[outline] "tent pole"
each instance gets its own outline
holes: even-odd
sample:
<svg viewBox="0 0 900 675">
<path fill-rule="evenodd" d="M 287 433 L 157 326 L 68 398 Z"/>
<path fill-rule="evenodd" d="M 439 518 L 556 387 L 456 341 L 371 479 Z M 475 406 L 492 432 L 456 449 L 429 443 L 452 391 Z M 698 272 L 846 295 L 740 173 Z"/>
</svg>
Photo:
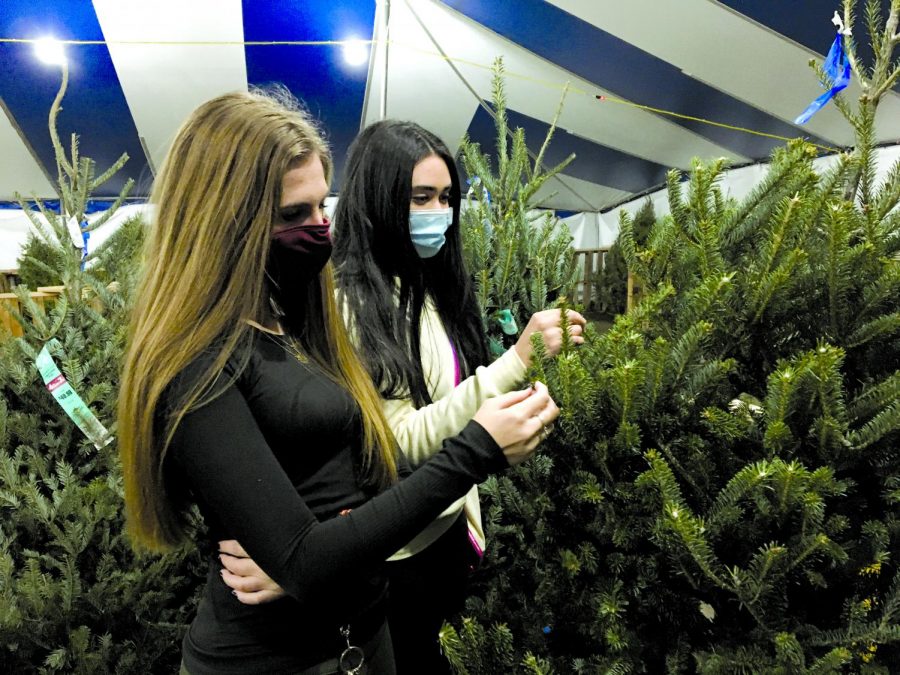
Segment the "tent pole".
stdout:
<svg viewBox="0 0 900 675">
<path fill-rule="evenodd" d="M 383 0 L 383 24 L 384 46 L 384 67 L 382 81 L 382 88 L 380 104 L 380 120 L 386 119 L 387 113 L 388 80 L 389 64 L 390 24 L 390 0 Z"/>
</svg>

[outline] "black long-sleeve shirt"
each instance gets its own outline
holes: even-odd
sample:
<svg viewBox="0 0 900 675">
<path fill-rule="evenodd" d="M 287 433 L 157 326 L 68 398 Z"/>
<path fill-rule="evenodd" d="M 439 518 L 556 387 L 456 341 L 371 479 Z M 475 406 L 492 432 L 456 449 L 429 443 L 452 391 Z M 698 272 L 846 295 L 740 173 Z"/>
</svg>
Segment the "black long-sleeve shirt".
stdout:
<svg viewBox="0 0 900 675">
<path fill-rule="evenodd" d="M 358 408 L 347 392 L 313 367 L 300 362 L 271 338 L 261 333 L 255 338 L 246 367 L 218 398 L 185 416 L 177 430 L 165 465 L 173 491 L 186 489 L 196 501 L 207 524 L 211 541 L 208 579 L 198 612 L 184 641 L 184 662 L 191 675 L 219 673 L 288 673 L 338 655 L 343 644 L 338 627 L 349 622 L 355 643 L 363 642 L 384 618 L 382 562 L 434 519 L 444 509 L 489 474 L 508 466 L 502 452 L 487 432 L 473 420 L 460 435 L 445 442 L 443 451 L 395 486 L 377 495 L 360 480 L 362 429 Z M 236 538 L 256 561 L 290 596 L 263 606 L 241 605 L 221 579 L 215 541 Z M 200 358 L 177 379 L 167 400 L 176 401 L 194 382 L 207 362 Z M 236 360 L 225 367 L 222 377 L 232 379 Z M 353 509 L 348 515 L 336 517 L 343 509 Z"/>
</svg>

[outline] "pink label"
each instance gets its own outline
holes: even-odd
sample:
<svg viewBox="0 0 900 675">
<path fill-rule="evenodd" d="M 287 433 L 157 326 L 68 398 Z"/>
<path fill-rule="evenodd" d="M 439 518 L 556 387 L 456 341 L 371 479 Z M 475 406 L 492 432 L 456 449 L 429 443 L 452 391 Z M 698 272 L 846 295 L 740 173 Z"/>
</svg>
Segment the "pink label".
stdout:
<svg viewBox="0 0 900 675">
<path fill-rule="evenodd" d="M 47 388 L 51 392 L 60 386 L 66 383 L 65 377 L 61 374 L 46 384 Z"/>
</svg>

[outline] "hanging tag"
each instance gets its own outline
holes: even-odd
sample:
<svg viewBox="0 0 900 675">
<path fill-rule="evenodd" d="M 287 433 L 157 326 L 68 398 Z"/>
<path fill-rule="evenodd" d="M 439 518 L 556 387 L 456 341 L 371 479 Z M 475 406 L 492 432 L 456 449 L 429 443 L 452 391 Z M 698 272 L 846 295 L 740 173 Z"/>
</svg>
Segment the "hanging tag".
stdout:
<svg viewBox="0 0 900 675">
<path fill-rule="evenodd" d="M 53 395 L 59 405 L 98 450 L 110 443 L 114 439 L 67 381 L 50 354 L 48 348 L 51 344 L 55 346 L 60 345 L 56 339 L 50 341 L 43 347 L 36 360 L 36 365 L 47 388 Z"/>
<path fill-rule="evenodd" d="M 83 245 L 80 270 L 84 271 L 85 267 L 85 263 L 88 253 L 88 244 L 90 236 L 90 232 L 86 230 L 82 230 Z"/>
<path fill-rule="evenodd" d="M 517 335 L 518 331 L 517 324 L 510 309 L 504 309 L 499 311 L 498 322 L 500 323 L 502 332 L 506 335 L 511 336 Z"/>
<path fill-rule="evenodd" d="M 848 86 L 851 76 L 851 66 L 843 45 L 843 37 L 852 35 L 851 31 L 845 27 L 842 20 L 836 11 L 831 22 L 837 27 L 836 35 L 823 64 L 823 71 L 832 82 L 832 86 L 823 94 L 817 98 L 794 120 L 794 124 L 804 124 L 834 97 Z"/>
<path fill-rule="evenodd" d="M 82 249 L 84 245 L 81 226 L 79 222 L 75 217 L 66 218 L 66 226 L 72 243 L 77 249 Z"/>
</svg>

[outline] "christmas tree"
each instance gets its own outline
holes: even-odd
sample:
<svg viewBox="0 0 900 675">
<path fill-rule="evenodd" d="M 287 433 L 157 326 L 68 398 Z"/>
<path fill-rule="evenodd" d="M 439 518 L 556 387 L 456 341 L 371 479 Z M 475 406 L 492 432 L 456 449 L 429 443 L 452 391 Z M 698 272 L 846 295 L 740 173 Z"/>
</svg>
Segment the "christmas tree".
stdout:
<svg viewBox="0 0 900 675">
<path fill-rule="evenodd" d="M 481 488 L 489 543 L 479 591 L 466 607 L 470 618 L 442 634 L 446 654 L 460 673 L 900 673 L 900 450 L 900 161 L 876 182 L 873 124 L 880 99 L 900 77 L 897 61 L 899 0 L 893 0 L 887 20 L 879 16 L 880 2 L 866 3 L 865 22 L 876 54 L 871 68 L 863 69 L 850 39 L 843 38 L 863 93 L 857 104 L 839 98 L 837 104 L 857 132 L 857 145 L 820 174 L 813 167 L 816 149 L 798 140 L 775 152 L 765 179 L 743 200 L 728 199 L 720 186 L 724 162 L 695 162 L 686 183 L 679 171 L 668 174 L 669 215 L 655 223 L 644 246 L 638 243 L 632 218 L 622 215 L 619 242 L 630 269 L 642 277 L 646 294 L 641 304 L 602 336 L 592 333 L 581 349 L 567 343 L 556 359 L 540 359 L 533 375 L 547 382 L 563 413 L 537 459 Z M 844 22 L 854 26 L 852 0 L 844 1 Z"/>
<path fill-rule="evenodd" d="M 625 314 L 627 299 L 627 282 L 629 270 L 619 242 L 618 237 L 606 254 L 603 267 L 595 277 L 595 285 L 597 296 L 596 310 L 607 315 Z M 648 198 L 634 216 L 631 229 L 635 243 L 640 246 L 644 245 L 651 229 L 656 219 L 652 203 Z"/>
<path fill-rule="evenodd" d="M 22 311 L 15 313 L 25 333 L 20 339 L 0 334 L 0 633 L 0 671 L 7 673 L 171 673 L 177 669 L 180 637 L 197 581 L 184 554 L 160 559 L 137 559 L 125 537 L 122 488 L 114 426 L 119 367 L 143 226 L 141 219 L 128 220 L 102 245 L 87 253 L 75 242 L 108 220 L 128 194 L 130 181 L 109 210 L 87 227 L 84 215 L 90 193 L 120 169 L 127 159 L 124 155 L 108 170 L 96 177 L 93 160 L 78 155 L 78 138 L 73 134 L 68 157 L 56 132 L 56 121 L 69 77 L 64 65 L 61 87 L 50 111 L 49 130 L 56 151 L 61 207 L 57 215 L 35 198 L 43 220 L 19 198 L 38 235 L 20 262 L 65 287 L 48 307 L 37 305 L 23 285 L 16 288 Z"/>
<path fill-rule="evenodd" d="M 532 159 L 522 129 L 508 130 L 503 63 L 499 58 L 494 64 L 493 85 L 493 112 L 496 124 L 496 173 L 492 171 L 490 155 L 483 154 L 479 144 L 463 139 L 460 151 L 470 187 L 466 207 L 460 218 L 467 267 L 474 273 L 477 297 L 485 319 L 485 326 L 493 353 L 498 354 L 515 342 L 520 327 L 524 327 L 533 313 L 546 308 L 558 296 L 567 292 L 573 287 L 577 273 L 570 233 L 552 211 L 536 212 L 536 195 L 548 180 L 558 174 L 574 159 L 574 154 L 553 168 L 544 171 L 543 158 L 552 138 L 565 96 L 563 97 L 538 154 Z"/>
</svg>

